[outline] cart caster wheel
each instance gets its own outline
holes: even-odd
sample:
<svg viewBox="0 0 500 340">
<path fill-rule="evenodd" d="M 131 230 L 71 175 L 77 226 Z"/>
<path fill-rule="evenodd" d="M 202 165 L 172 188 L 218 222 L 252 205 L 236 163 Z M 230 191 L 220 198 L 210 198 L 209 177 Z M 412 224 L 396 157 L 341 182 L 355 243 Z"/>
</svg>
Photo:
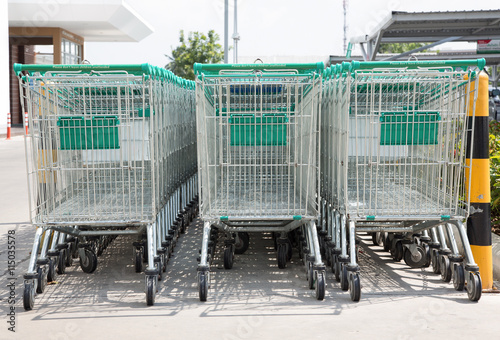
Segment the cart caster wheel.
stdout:
<svg viewBox="0 0 500 340">
<path fill-rule="evenodd" d="M 69 248 L 66 250 L 66 254 L 65 263 L 66 267 L 71 267 L 73 264 L 72 250 L 74 246 L 74 244 L 76 243 L 72 242 L 69 244 Z"/>
<path fill-rule="evenodd" d="M 416 254 L 412 254 L 412 253 L 409 249 L 405 247 L 403 253 L 404 251 L 404 262 L 409 266 L 412 268 L 422 268 L 425 264 L 427 260 L 424 247 L 420 246 L 417 246 L 417 250 Z"/>
<path fill-rule="evenodd" d="M 340 267 L 340 280 L 341 288 L 343 291 L 347 291 L 349 287 L 348 277 L 349 273 L 345 264 L 341 264 Z"/>
<path fill-rule="evenodd" d="M 288 254 L 287 245 L 283 243 L 284 244 L 278 244 L 277 254 L 278 264 L 278 268 L 282 269 L 286 268 L 287 256 Z"/>
<path fill-rule="evenodd" d="M 403 247 L 401 241 L 397 241 L 393 250 L 393 260 L 396 262 L 400 262 L 403 257 Z"/>
<path fill-rule="evenodd" d="M 444 282 L 450 282 L 452 277 L 450 262 L 449 258 L 445 255 L 441 255 L 440 258 L 440 264 L 441 280 Z"/>
<path fill-rule="evenodd" d="M 349 279 L 349 289 L 350 297 L 352 301 L 357 302 L 360 300 L 361 292 L 360 280 L 359 275 L 358 273 L 350 272 Z"/>
<path fill-rule="evenodd" d="M 23 305 L 25 310 L 28 311 L 33 309 L 34 305 L 35 294 L 34 283 L 32 282 L 25 282 L 24 286 L 23 299 Z"/>
<path fill-rule="evenodd" d="M 156 290 L 156 286 L 155 277 L 153 276 L 148 275 L 147 277 L 146 275 L 146 302 L 148 306 L 150 306 L 154 305 L 155 301 Z"/>
<path fill-rule="evenodd" d="M 37 281 L 37 285 L 36 292 L 40 294 L 43 293 L 47 284 L 47 275 L 43 268 L 42 267 L 38 267 L 37 273 L 38 273 Z"/>
<path fill-rule="evenodd" d="M 314 289 L 315 287 L 314 277 L 314 273 L 313 266 L 311 262 L 308 262 L 307 269 L 307 277 L 308 285 L 309 289 Z"/>
<path fill-rule="evenodd" d="M 59 253 L 59 255 L 57 259 L 58 263 L 57 264 L 57 274 L 63 274 L 65 273 L 66 265 L 66 249 L 61 249 Z"/>
<path fill-rule="evenodd" d="M 454 264 L 453 277 L 453 281 L 454 289 L 458 291 L 462 291 L 464 290 L 465 282 L 465 275 L 464 268 L 460 263 L 456 263 Z"/>
<path fill-rule="evenodd" d="M 47 265 L 47 281 L 50 282 L 55 282 L 57 277 L 56 266 L 55 259 L 49 257 L 49 261 Z"/>
<path fill-rule="evenodd" d="M 324 300 L 325 294 L 326 285 L 325 278 L 325 274 L 322 270 L 321 272 L 316 272 L 315 277 L 316 275 L 315 293 L 317 301 L 318 300 Z"/>
<path fill-rule="evenodd" d="M 230 269 L 233 267 L 234 259 L 234 254 L 231 246 L 227 247 L 226 247 L 224 251 L 224 268 L 226 269 Z"/>
<path fill-rule="evenodd" d="M 389 238 L 389 234 L 387 233 L 383 233 L 382 240 L 384 252 L 385 250 L 386 252 L 390 251 L 391 245 L 390 239 Z"/>
<path fill-rule="evenodd" d="M 431 252 L 430 248 L 427 243 L 422 243 L 421 246 L 423 247 L 425 256 L 425 262 L 423 265 L 424 268 L 428 268 L 431 264 Z"/>
<path fill-rule="evenodd" d="M 235 253 L 238 254 L 243 254 L 248 249 L 249 245 L 249 234 L 246 232 L 239 232 L 238 235 L 238 239 L 236 243 L 235 244 Z"/>
<path fill-rule="evenodd" d="M 383 242 L 382 243 L 383 234 L 380 232 L 373 232 L 371 235 L 373 245 L 378 246 L 380 246 Z"/>
<path fill-rule="evenodd" d="M 166 272 L 168 259 L 166 253 L 163 253 L 159 256 L 161 256 L 162 266 L 161 265 L 161 270 L 162 272 Z"/>
<path fill-rule="evenodd" d="M 435 274 L 440 274 L 439 257 L 438 250 L 436 249 L 432 249 L 431 252 L 431 261 L 432 269 Z"/>
<path fill-rule="evenodd" d="M 477 301 L 480 299 L 482 291 L 482 284 L 481 279 L 479 273 L 469 272 L 469 280 L 467 283 L 467 291 L 468 297 L 470 301 Z"/>
<path fill-rule="evenodd" d="M 143 270 L 143 249 L 142 247 L 140 248 L 136 248 L 135 251 L 135 272 L 138 273 L 142 272 Z"/>
<path fill-rule="evenodd" d="M 155 262 L 155 266 L 158 270 L 158 272 L 157 277 L 158 281 L 162 281 L 163 277 L 163 273 L 162 269 L 163 265 L 161 257 L 160 256 L 160 261 L 156 263 Z"/>
<path fill-rule="evenodd" d="M 198 282 L 199 296 L 200 301 L 204 302 L 207 300 L 208 286 L 208 275 L 204 272 L 199 272 L 198 278 Z"/>
<path fill-rule="evenodd" d="M 334 269 L 334 276 L 336 281 L 339 282 L 340 282 L 341 278 L 340 279 L 341 268 L 341 264 L 338 260 L 338 258 L 339 257 L 335 256 Z"/>
<path fill-rule="evenodd" d="M 92 251 L 87 249 L 84 249 L 85 256 L 84 257 L 80 257 L 80 265 L 82 269 L 85 273 L 92 273 L 96 270 L 97 266 L 97 258 L 96 254 Z"/>
</svg>

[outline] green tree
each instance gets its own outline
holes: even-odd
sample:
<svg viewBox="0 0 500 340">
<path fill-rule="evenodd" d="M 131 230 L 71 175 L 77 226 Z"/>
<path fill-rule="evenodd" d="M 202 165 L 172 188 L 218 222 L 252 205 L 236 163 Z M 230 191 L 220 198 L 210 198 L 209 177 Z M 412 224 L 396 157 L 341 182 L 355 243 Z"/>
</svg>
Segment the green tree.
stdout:
<svg viewBox="0 0 500 340">
<path fill-rule="evenodd" d="M 427 44 L 423 43 L 384 43 L 386 44 L 381 44 L 378 52 L 381 53 L 385 53 L 398 54 L 413 50 L 421 47 Z M 424 50 L 420 52 L 423 52 L 427 50 Z"/>
<path fill-rule="evenodd" d="M 224 52 L 222 46 L 218 43 L 219 39 L 219 35 L 213 30 L 209 30 L 208 34 L 197 32 L 190 32 L 186 38 L 183 30 L 181 30 L 179 39 L 180 45 L 174 49 L 172 49 L 171 56 L 164 55 L 171 60 L 165 67 L 167 69 L 171 71 L 178 76 L 188 79 L 194 80 L 193 64 L 196 62 L 201 63 L 220 63 L 224 58 Z"/>
</svg>

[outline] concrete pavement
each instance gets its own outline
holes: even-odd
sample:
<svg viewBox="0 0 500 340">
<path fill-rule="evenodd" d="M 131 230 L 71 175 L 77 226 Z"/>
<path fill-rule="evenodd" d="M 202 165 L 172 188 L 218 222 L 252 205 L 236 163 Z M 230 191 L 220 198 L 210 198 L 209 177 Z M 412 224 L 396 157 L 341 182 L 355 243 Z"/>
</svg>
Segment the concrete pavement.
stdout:
<svg viewBox="0 0 500 340">
<path fill-rule="evenodd" d="M 196 219 L 179 240 L 175 254 L 168 265 L 166 277 L 160 285 L 155 305 L 150 307 L 145 304 L 144 275 L 135 273 L 132 258 L 131 238 L 118 237 L 99 259 L 98 268 L 94 274 L 86 274 L 76 265 L 67 269 L 67 274 L 59 276 L 57 283 L 48 286 L 43 294 L 37 296 L 34 310 L 26 313 L 22 307 L 22 275 L 26 269 L 34 231 L 29 225 L 23 137 L 15 137 L 10 141 L 0 140 L 0 174 L 2 181 L 0 235 L 0 294 L 3 320 L 0 324 L 0 339 L 141 339 L 161 337 L 172 339 L 282 339 L 316 338 L 327 339 L 342 336 L 352 339 L 432 339 L 478 337 L 497 338 L 500 333 L 500 324 L 497 320 L 500 294 L 484 294 L 478 303 L 470 303 L 465 292 L 454 292 L 452 283 L 443 283 L 431 269 L 411 269 L 402 263 L 394 263 L 381 247 L 373 246 L 369 237 L 362 236 L 360 259 L 362 294 L 360 303 L 352 303 L 347 292 L 343 292 L 330 271 L 327 275 L 327 290 L 324 302 L 315 300 L 313 291 L 308 289 L 304 269 L 296 253 L 285 271 L 278 269 L 272 240 L 269 234 L 252 234 L 250 249 L 244 255 L 237 255 L 233 269 L 224 271 L 220 255 L 215 259 L 211 285 L 207 303 L 199 303 L 196 281 L 196 259 L 201 239 L 201 223 Z M 6 265 L 7 234 L 9 230 L 16 230 L 17 283 L 16 288 L 16 334 L 7 330 L 8 295 Z"/>
</svg>

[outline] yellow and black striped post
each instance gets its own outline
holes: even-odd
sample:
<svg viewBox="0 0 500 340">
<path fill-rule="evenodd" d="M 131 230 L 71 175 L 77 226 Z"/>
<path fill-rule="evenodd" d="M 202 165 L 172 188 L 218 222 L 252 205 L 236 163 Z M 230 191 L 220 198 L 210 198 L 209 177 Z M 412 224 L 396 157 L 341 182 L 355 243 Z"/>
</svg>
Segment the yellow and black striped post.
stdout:
<svg viewBox="0 0 500 340">
<path fill-rule="evenodd" d="M 489 162 L 489 141 L 488 76 L 485 72 L 481 72 L 475 79 L 471 81 L 470 102 L 468 111 L 469 121 L 469 126 L 474 128 L 473 135 L 469 132 L 467 140 L 467 157 L 471 157 L 471 140 L 472 142 L 472 158 L 467 158 L 466 163 L 470 168 L 471 173 L 470 180 L 470 195 L 471 213 L 467 222 L 467 233 L 475 261 L 479 267 L 483 289 L 493 289 L 493 283 L 491 221 L 490 217 L 491 207 Z M 466 171 L 466 190 L 469 190 L 469 171 Z M 478 91 L 474 114 L 474 104 L 475 90 Z"/>
</svg>

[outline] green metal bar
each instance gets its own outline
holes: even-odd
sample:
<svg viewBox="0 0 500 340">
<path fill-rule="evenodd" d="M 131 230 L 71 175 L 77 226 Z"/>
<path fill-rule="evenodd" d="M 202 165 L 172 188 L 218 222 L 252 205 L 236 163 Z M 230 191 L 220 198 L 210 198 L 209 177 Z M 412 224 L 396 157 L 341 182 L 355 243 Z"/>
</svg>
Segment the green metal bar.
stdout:
<svg viewBox="0 0 500 340">
<path fill-rule="evenodd" d="M 206 64 L 196 63 L 193 65 L 195 74 L 202 73 L 205 71 L 208 73 L 218 72 L 224 70 L 277 70 L 286 69 L 306 71 L 314 70 L 315 71 L 322 72 L 325 67 L 323 62 L 318 62 L 316 63 L 299 63 L 265 64 L 261 64 L 257 63 L 253 64 Z"/>
<path fill-rule="evenodd" d="M 144 74 L 153 74 L 153 66 L 147 63 L 141 64 L 117 64 L 103 65 L 81 64 L 57 64 L 53 65 L 35 64 L 19 64 L 15 63 L 13 67 L 16 74 L 18 74 L 23 71 L 34 72 L 41 72 L 64 71 L 80 71 L 84 72 L 97 71 L 119 71 L 136 72 L 140 72 Z"/>
<path fill-rule="evenodd" d="M 477 66 L 481 70 L 485 67 L 486 63 L 485 58 L 480 59 L 460 60 L 447 60 L 425 61 L 382 61 L 364 62 L 352 61 L 350 71 L 361 69 L 388 68 L 400 68 L 404 67 L 408 68 L 431 67 L 454 67 Z"/>
</svg>

